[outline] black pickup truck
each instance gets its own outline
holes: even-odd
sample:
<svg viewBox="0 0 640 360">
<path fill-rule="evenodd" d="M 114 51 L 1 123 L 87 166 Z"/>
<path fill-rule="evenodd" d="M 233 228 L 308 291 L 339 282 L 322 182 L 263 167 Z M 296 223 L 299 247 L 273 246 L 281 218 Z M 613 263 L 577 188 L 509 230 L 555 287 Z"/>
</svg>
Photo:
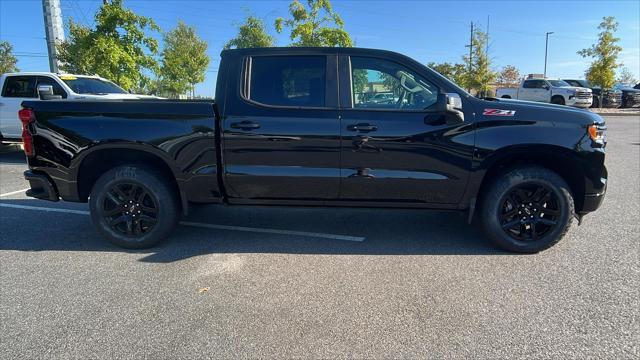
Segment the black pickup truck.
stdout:
<svg viewBox="0 0 640 360">
<path fill-rule="evenodd" d="M 222 51 L 214 101 L 135 100 L 131 101 L 25 101 L 19 115 L 24 126 L 23 139 L 30 169 L 24 173 L 32 188 L 26 194 L 39 199 L 89 202 L 93 223 L 108 240 L 123 247 L 140 248 L 151 246 L 166 238 L 192 202 L 237 205 L 352 206 L 440 209 L 467 211 L 470 223 L 476 214 L 490 239 L 501 248 L 519 252 L 538 252 L 560 241 L 574 220 L 599 208 L 606 190 L 605 121 L 593 112 L 554 105 L 510 100 L 475 98 L 431 69 L 403 55 L 387 51 L 352 48 L 263 48 Z"/>
</svg>

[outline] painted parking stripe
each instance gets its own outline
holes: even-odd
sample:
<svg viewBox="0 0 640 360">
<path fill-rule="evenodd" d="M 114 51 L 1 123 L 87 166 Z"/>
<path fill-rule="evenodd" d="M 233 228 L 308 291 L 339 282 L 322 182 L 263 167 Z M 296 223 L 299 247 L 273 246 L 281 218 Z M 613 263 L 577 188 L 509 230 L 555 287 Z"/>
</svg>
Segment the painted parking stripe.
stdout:
<svg viewBox="0 0 640 360">
<path fill-rule="evenodd" d="M 359 237 L 340 235 L 321 233 L 298 231 L 263 228 L 257 228 L 237 226 L 220 225 L 212 224 L 189 222 L 184 221 L 179 224 L 186 226 L 198 227 L 215 229 L 226 230 L 250 232 L 264 233 L 299 236 L 312 237 L 324 238 L 338 240 L 362 242 L 365 238 L 363 237 Z"/>
<path fill-rule="evenodd" d="M 19 190 L 7 193 L 1 194 L 0 193 L 0 197 L 3 197 L 18 194 L 22 193 L 23 194 L 29 189 L 27 188 L 25 189 Z"/>
<path fill-rule="evenodd" d="M 285 235 L 323 238 L 335 240 L 361 242 L 366 239 L 363 237 L 359 237 L 333 234 L 310 232 L 275 229 L 235 226 L 212 224 L 182 221 L 179 225 L 200 228 L 207 228 L 220 230 L 237 231 L 274 234 Z M 0 203 L 0 207 L 28 210 L 64 213 L 82 215 L 90 215 L 89 211 L 33 206 Z"/>
</svg>

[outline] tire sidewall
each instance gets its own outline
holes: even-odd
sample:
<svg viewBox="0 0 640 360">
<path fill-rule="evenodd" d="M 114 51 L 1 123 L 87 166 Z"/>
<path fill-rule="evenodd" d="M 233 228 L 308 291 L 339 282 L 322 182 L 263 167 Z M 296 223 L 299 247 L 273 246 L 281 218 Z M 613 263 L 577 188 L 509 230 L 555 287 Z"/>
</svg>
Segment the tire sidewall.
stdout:
<svg viewBox="0 0 640 360">
<path fill-rule="evenodd" d="M 176 198 L 167 185 L 161 181 L 159 176 L 151 169 L 135 165 L 117 167 L 108 171 L 99 178 L 94 185 L 89 200 L 90 211 L 92 220 L 99 232 L 109 241 L 119 246 L 134 249 L 146 248 L 156 244 L 168 236 L 175 226 L 179 218 Z M 157 222 L 150 231 L 137 238 L 128 236 L 115 230 L 108 224 L 101 208 L 108 189 L 121 182 L 136 183 L 145 188 L 157 206 Z"/>
</svg>

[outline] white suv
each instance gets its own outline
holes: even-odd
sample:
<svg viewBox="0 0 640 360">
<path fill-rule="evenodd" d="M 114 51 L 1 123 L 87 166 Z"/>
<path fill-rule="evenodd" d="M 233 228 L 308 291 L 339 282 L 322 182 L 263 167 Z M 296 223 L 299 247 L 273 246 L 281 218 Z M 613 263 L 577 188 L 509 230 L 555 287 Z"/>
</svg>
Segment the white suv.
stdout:
<svg viewBox="0 0 640 360">
<path fill-rule="evenodd" d="M 65 74 L 59 74 L 47 72 L 23 72 L 19 73 L 5 73 L 0 78 L 0 140 L 10 142 L 20 141 L 22 128 L 18 115 L 22 102 L 26 100 L 38 100 L 39 96 L 37 90 L 40 85 L 50 85 L 53 89 L 53 94 L 65 99 L 85 100 L 114 99 L 133 99 L 156 98 L 152 96 L 131 94 L 110 81 L 98 76 L 92 76 Z"/>
</svg>

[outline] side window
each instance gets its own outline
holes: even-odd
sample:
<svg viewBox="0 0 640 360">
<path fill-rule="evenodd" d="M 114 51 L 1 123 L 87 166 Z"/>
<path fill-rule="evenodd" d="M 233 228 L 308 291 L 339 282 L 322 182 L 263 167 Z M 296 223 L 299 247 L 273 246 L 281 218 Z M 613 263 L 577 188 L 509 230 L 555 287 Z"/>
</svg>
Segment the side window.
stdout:
<svg viewBox="0 0 640 360">
<path fill-rule="evenodd" d="M 30 98 L 37 97 L 35 88 L 36 78 L 35 76 L 12 76 L 7 78 L 4 85 L 2 93 L 3 97 Z"/>
<path fill-rule="evenodd" d="M 277 106 L 310 107 L 325 107 L 326 60 L 326 56 L 260 56 L 251 58 L 250 79 L 248 89 L 245 93 L 249 99 L 263 104 Z"/>
<path fill-rule="evenodd" d="M 384 59 L 361 57 L 351 57 L 352 92 L 354 108 L 413 110 L 423 110 L 435 104 L 438 98 L 438 88 L 434 85 L 412 71 L 397 63 Z"/>
<path fill-rule="evenodd" d="M 536 88 L 536 81 L 534 80 L 526 80 L 523 84 L 523 88 Z"/>
<path fill-rule="evenodd" d="M 40 76 L 39 78 L 38 76 L 38 85 L 50 85 L 53 87 L 53 91 L 54 95 L 59 95 L 63 97 L 61 98 L 67 98 L 67 96 L 66 92 L 58 82 L 53 79 L 49 77 L 44 76 Z M 36 87 L 36 92 L 37 90 L 37 85 Z"/>
</svg>

